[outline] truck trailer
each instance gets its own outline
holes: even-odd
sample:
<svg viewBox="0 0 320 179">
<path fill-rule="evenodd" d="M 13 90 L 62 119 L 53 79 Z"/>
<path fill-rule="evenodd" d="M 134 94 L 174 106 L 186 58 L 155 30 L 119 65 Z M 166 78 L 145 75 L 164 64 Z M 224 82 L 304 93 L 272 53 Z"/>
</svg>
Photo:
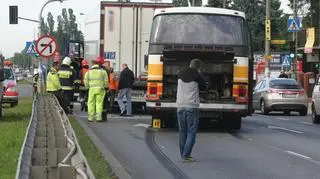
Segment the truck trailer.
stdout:
<svg viewBox="0 0 320 179">
<path fill-rule="evenodd" d="M 110 2 L 102 1 L 100 7 L 101 7 L 100 14 L 100 31 L 99 50 L 99 56 L 101 56 L 110 63 L 110 67 L 114 69 L 116 76 L 120 74 L 122 64 L 126 63 L 133 72 L 135 76 L 136 80 L 133 86 L 132 97 L 132 101 L 133 109 L 140 109 L 145 111 L 147 82 L 146 84 L 147 74 L 147 70 L 144 61 L 144 56 L 147 54 L 148 50 L 150 34 L 153 16 L 156 9 L 160 9 L 169 7 L 173 4 L 159 3 L 122 2 Z M 93 41 L 89 39 L 87 46 L 96 47 Z"/>
</svg>

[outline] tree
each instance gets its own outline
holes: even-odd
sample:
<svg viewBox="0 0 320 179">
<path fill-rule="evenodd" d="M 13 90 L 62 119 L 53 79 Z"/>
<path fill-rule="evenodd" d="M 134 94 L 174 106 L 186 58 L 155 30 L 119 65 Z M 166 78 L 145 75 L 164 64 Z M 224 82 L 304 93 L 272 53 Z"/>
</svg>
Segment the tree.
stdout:
<svg viewBox="0 0 320 179">
<path fill-rule="evenodd" d="M 296 0 L 297 6 L 297 11 L 298 15 L 303 16 L 303 20 L 302 22 L 304 27 L 316 27 L 320 28 L 320 6 L 320 1 L 318 0 Z M 290 0 L 290 2 L 289 7 L 293 10 L 294 5 L 293 4 L 293 0 Z"/>
<path fill-rule="evenodd" d="M 25 51 L 27 50 L 25 49 L 23 50 L 19 53 L 14 53 L 14 56 L 10 59 L 13 63 L 19 67 L 26 68 L 30 68 L 30 67 L 32 64 L 32 60 L 31 56 L 26 55 Z"/>
<path fill-rule="evenodd" d="M 44 18 L 41 18 L 41 22 L 40 26 L 41 34 L 47 34 L 48 33 L 48 29 L 47 25 L 44 21 Z"/>
<path fill-rule="evenodd" d="M 174 6 L 179 7 L 184 7 L 188 6 L 188 0 L 173 0 L 173 2 Z M 202 0 L 194 0 L 194 1 L 195 5 L 193 6 L 201 6 L 202 4 Z M 189 0 L 189 2 L 192 6 L 193 0 Z"/>
<path fill-rule="evenodd" d="M 179 7 L 187 7 L 188 5 L 188 0 L 173 0 L 173 2 L 174 6 Z"/>
<path fill-rule="evenodd" d="M 53 35 L 55 22 L 53 16 L 51 12 L 49 12 L 47 18 L 48 27 L 48 31 L 51 35 L 52 33 Z"/>
<path fill-rule="evenodd" d="M 208 5 L 206 6 L 211 7 L 215 7 L 222 8 L 223 6 L 223 0 L 208 0 Z M 231 0 L 227 0 L 226 3 L 226 8 L 231 8 Z"/>
<path fill-rule="evenodd" d="M 265 4 L 258 0 L 233 0 L 232 8 L 240 11 L 244 11 L 246 13 L 246 17 L 248 21 L 248 25 L 251 32 L 253 51 L 264 51 L 265 33 Z M 271 29 L 272 37 L 276 37 L 278 39 L 286 39 L 286 29 L 287 31 L 286 24 L 287 19 L 280 8 L 281 4 L 279 0 L 271 0 Z"/>
<path fill-rule="evenodd" d="M 55 31 L 55 22 L 53 17 L 51 13 L 49 12 L 47 16 L 47 22 L 46 24 L 42 18 L 42 26 L 41 26 L 43 34 L 47 34 L 48 33 L 55 37 L 57 41 L 59 49 L 57 50 L 62 54 L 66 55 L 68 54 L 64 54 L 65 50 L 65 46 L 67 41 L 72 39 L 77 40 L 82 40 L 83 42 L 84 38 L 83 33 L 79 30 L 78 29 L 78 25 L 76 22 L 76 17 L 74 14 L 72 9 L 68 9 L 64 8 L 62 11 L 61 15 L 57 15 L 57 27 Z"/>
</svg>

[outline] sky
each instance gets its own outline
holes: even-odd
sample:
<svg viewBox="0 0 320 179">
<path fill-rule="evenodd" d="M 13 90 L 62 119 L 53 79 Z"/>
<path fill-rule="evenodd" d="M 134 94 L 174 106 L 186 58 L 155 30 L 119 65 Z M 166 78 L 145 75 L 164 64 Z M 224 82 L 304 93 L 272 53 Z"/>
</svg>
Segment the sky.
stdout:
<svg viewBox="0 0 320 179">
<path fill-rule="evenodd" d="M 0 51 L 6 58 L 12 57 L 15 52 L 19 52 L 24 49 L 27 41 L 31 41 L 37 38 L 38 24 L 34 22 L 19 20 L 18 24 L 12 25 L 9 24 L 9 5 L 18 5 L 18 16 L 20 17 L 38 20 L 41 8 L 47 0 L 1 0 L 0 13 Z M 49 3 L 44 9 L 42 16 L 46 18 L 47 12 L 51 12 L 55 18 L 55 22 L 57 16 L 61 14 L 62 8 L 72 8 L 77 18 L 77 22 L 80 28 L 85 34 L 90 33 L 90 30 L 88 22 L 98 21 L 99 19 L 100 0 L 67 0 L 62 3 L 58 1 Z M 281 8 L 286 12 L 291 12 L 287 6 L 289 0 L 281 0 L 282 2 Z M 80 13 L 86 14 L 81 16 Z M 205 2 L 208 0 L 204 0 L 204 4 Z M 136 0 L 141 1 L 143 0 Z"/>
</svg>

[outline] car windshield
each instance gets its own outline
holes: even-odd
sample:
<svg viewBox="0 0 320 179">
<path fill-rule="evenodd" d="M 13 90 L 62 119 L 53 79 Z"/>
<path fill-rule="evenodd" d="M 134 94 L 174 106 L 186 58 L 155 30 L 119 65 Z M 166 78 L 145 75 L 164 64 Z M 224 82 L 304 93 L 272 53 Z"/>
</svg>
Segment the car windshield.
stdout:
<svg viewBox="0 0 320 179">
<path fill-rule="evenodd" d="M 234 16 L 199 14 L 170 14 L 168 15 L 160 15 L 156 16 L 153 22 L 152 30 L 150 39 L 151 43 L 157 43 L 162 44 L 166 43 L 183 44 L 207 44 L 230 45 L 247 45 L 247 37 L 244 19 L 240 17 Z"/>
<path fill-rule="evenodd" d="M 294 80 L 273 80 L 271 81 L 270 82 L 270 88 L 281 89 L 301 89 L 301 86 Z"/>
<path fill-rule="evenodd" d="M 14 78 L 13 71 L 11 69 L 5 68 L 4 71 L 4 76 L 6 80 L 14 80 Z"/>
</svg>

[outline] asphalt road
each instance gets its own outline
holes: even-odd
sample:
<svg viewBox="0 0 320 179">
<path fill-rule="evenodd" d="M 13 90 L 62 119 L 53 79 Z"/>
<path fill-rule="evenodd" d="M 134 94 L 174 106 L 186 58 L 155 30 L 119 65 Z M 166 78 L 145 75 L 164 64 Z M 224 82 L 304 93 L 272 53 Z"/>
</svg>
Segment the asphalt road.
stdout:
<svg viewBox="0 0 320 179">
<path fill-rule="evenodd" d="M 146 116 L 137 116 L 133 118 L 121 118 L 118 116 L 109 117 L 109 121 L 105 123 L 88 123 L 86 120 L 86 113 L 82 112 L 78 112 L 78 116 L 82 123 L 88 126 L 104 145 L 113 154 L 126 170 L 132 178 L 142 179 L 147 178 L 154 179 L 181 178 L 210 179 L 214 178 L 239 179 L 257 178 L 262 179 L 278 178 L 285 179 L 298 179 L 305 178 L 312 179 L 320 178 L 320 125 L 311 124 L 310 116 L 299 117 L 297 113 L 287 116 L 277 113 L 266 116 L 258 114 L 243 119 L 243 126 L 240 131 L 232 132 L 215 129 L 201 129 L 198 134 L 196 144 L 194 148 L 193 155 L 197 160 L 197 162 L 189 164 L 182 163 L 179 157 L 178 140 L 178 134 L 176 130 L 164 130 L 154 131 L 147 128 L 150 123 L 150 117 Z"/>
</svg>

